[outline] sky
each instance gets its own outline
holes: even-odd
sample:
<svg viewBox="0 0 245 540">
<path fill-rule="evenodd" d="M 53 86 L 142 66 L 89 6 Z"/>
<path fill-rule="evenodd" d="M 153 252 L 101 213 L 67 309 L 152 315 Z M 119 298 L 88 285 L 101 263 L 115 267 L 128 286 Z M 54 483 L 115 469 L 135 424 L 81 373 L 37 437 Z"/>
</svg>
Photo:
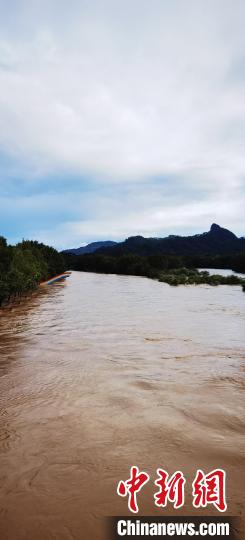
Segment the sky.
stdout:
<svg viewBox="0 0 245 540">
<path fill-rule="evenodd" d="M 24 238 L 36 239 L 60 249 L 79 246 L 95 240 L 120 240 L 132 235 L 163 236 L 170 234 L 195 234 L 209 229 L 213 221 L 241 236 L 245 235 L 244 207 L 245 203 L 245 0 L 114 0 L 0 0 L 0 232 L 12 244 Z"/>
</svg>

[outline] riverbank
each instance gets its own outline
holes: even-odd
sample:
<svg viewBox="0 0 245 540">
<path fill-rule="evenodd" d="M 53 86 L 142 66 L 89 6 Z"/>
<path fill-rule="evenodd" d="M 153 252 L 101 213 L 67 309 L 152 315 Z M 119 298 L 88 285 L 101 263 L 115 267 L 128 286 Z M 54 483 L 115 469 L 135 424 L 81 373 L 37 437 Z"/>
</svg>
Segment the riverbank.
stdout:
<svg viewBox="0 0 245 540">
<path fill-rule="evenodd" d="M 36 287 L 24 293 L 17 293 L 4 300 L 0 306 L 0 309 L 6 307 L 13 306 L 20 303 L 25 300 L 31 298 L 31 296 L 35 293 L 37 293 L 39 287 L 50 285 L 57 282 L 62 281 L 70 277 L 71 273 L 72 272 L 68 271 L 54 276 L 48 280 L 40 282 Z"/>
<path fill-rule="evenodd" d="M 25 296 L 38 288 L 40 282 L 46 281 L 64 272 L 67 267 L 63 255 L 53 248 L 45 245 L 36 241 L 30 241 L 24 240 L 20 243 L 14 246 L 8 245 L 5 238 L 0 237 L 0 306 L 5 305 L 14 300 L 18 301 Z"/>
<path fill-rule="evenodd" d="M 196 285 L 207 284 L 212 286 L 225 285 L 240 285 L 245 288 L 245 279 L 236 275 L 232 274 L 225 276 L 217 273 L 211 275 L 208 271 L 204 270 L 191 269 L 183 268 L 173 269 L 169 272 L 160 272 L 158 277 L 158 281 L 167 283 L 172 286 L 185 285 Z"/>
<path fill-rule="evenodd" d="M 72 272 L 70 271 L 66 271 L 62 273 L 52 277 L 50 279 L 43 281 L 39 283 L 39 286 L 42 286 L 49 285 L 58 281 L 60 281 L 66 279 L 70 276 Z"/>
<path fill-rule="evenodd" d="M 74 270 L 86 272 L 92 272 L 104 274 L 131 275 L 146 277 L 167 283 L 172 286 L 183 285 L 193 285 L 206 284 L 214 286 L 221 285 L 239 285 L 243 287 L 245 284 L 245 279 L 237 275 L 230 275 L 226 276 L 218 274 L 212 275 L 208 272 L 204 270 L 199 271 L 190 258 L 182 256 L 166 255 L 141 256 L 132 254 L 128 254 L 117 257 L 94 253 L 95 254 L 86 254 L 79 256 L 75 255 L 65 254 L 67 266 Z"/>
</svg>

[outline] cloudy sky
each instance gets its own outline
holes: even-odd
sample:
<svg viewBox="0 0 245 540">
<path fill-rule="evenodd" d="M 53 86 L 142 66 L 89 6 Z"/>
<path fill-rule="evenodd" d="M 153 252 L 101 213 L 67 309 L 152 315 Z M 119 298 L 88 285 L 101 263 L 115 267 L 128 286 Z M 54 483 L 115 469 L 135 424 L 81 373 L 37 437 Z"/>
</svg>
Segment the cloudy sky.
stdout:
<svg viewBox="0 0 245 540">
<path fill-rule="evenodd" d="M 197 233 L 208 229 L 213 221 L 233 230 L 238 235 L 245 235 L 244 207 L 245 202 L 245 0 L 81 0 L 0 0 L 0 232 L 12 243 L 24 238 L 34 238 L 60 248 L 73 247 L 98 239 L 121 239 L 131 235 L 162 236 L 172 233 Z"/>
</svg>

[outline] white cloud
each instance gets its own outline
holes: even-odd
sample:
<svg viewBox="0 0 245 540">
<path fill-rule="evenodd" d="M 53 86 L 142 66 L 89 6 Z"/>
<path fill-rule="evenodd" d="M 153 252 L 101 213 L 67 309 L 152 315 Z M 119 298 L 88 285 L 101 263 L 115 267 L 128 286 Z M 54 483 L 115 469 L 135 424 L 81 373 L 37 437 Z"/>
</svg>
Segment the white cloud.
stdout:
<svg viewBox="0 0 245 540">
<path fill-rule="evenodd" d="M 155 237 L 171 234 L 179 234 L 182 230 L 186 234 L 199 233 L 209 230 L 211 223 L 214 221 L 226 226 L 242 235 L 244 230 L 241 229 L 240 219 L 244 206 L 242 201 L 231 201 L 227 199 L 222 201 L 210 201 L 182 202 L 176 199 L 166 204 L 160 199 L 158 203 L 152 198 L 148 199 L 145 195 L 138 203 L 133 196 L 133 201 L 128 202 L 124 199 L 118 204 L 112 200 L 104 200 L 96 199 L 95 204 L 95 209 L 90 218 L 86 218 L 81 221 L 67 221 L 47 230 L 36 230 L 34 236 L 38 239 L 48 243 L 51 238 L 59 249 L 63 249 L 82 245 L 94 240 L 103 240 L 107 239 L 120 240 L 136 234 Z M 100 200 L 102 207 L 100 208 Z"/>
<path fill-rule="evenodd" d="M 174 175 L 189 174 L 194 189 L 206 190 L 204 205 L 209 205 L 210 213 L 220 199 L 224 223 L 227 200 L 236 209 L 243 193 L 245 164 L 244 139 L 245 104 L 244 97 L 245 84 L 244 63 L 245 38 L 244 27 L 245 5 L 243 0 L 187 0 L 183 2 L 179 0 L 141 0 L 118 2 L 111 0 L 72 1 L 68 4 L 62 0 L 54 2 L 26 0 L 20 3 L 13 2 L 12 10 L 1 2 L 0 79 L 0 149 L 14 159 L 19 159 L 23 173 L 31 180 L 52 173 L 79 174 L 91 176 L 101 183 L 139 183 L 144 188 L 143 180 L 163 175 L 174 180 Z M 155 230 L 156 224 L 152 224 L 150 208 L 145 225 L 139 215 L 134 225 L 140 232 Z M 185 216 L 185 206 L 176 206 L 175 224 L 179 213 Z M 190 200 L 190 215 L 200 208 Z M 97 231 L 104 229 L 97 217 Z M 169 212 L 161 200 L 165 215 Z M 114 218 L 112 210 L 107 223 Z M 94 217 L 88 224 L 93 229 Z M 110 236 L 104 220 L 106 236 Z"/>
<path fill-rule="evenodd" d="M 244 95 L 240 86 L 227 79 L 227 74 L 236 58 L 243 53 L 245 41 L 241 20 L 242 2 L 217 1 L 157 2 L 135 2 L 134 6 L 127 0 L 116 11 L 114 2 L 103 3 L 92 1 L 89 8 L 85 2 L 72 2 L 70 8 L 54 17 L 54 5 L 61 12 L 60 4 L 54 1 L 52 11 L 46 2 L 35 2 L 35 9 L 31 7 L 31 2 L 25 2 L 26 8 L 21 18 L 17 11 L 15 25 L 26 16 L 26 31 L 5 35 L 1 45 L 0 104 L 1 126 L 1 144 L 8 152 L 20 155 L 33 163 L 33 172 L 47 171 L 60 168 L 119 178 L 132 178 L 174 170 L 194 164 L 227 165 L 237 168 L 244 167 L 245 157 L 236 141 L 225 141 L 222 134 L 227 126 L 245 119 Z"/>
</svg>

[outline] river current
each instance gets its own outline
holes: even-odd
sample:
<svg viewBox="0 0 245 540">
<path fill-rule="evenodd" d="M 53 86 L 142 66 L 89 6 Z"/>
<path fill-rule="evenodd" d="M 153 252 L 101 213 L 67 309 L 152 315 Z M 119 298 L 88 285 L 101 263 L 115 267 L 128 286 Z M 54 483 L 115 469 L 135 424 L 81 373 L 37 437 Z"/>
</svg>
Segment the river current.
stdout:
<svg viewBox="0 0 245 540">
<path fill-rule="evenodd" d="M 141 515 L 183 514 L 218 515 L 212 504 L 206 509 L 193 510 L 191 503 L 191 483 L 197 470 L 201 468 L 207 473 L 216 468 L 223 468 L 227 474 L 227 514 L 241 516 L 244 511 L 244 434 L 245 296 L 240 286 L 180 286 L 175 288 L 146 278 L 73 272 L 65 283 L 44 287 L 27 300 L 3 309 L 0 316 L 0 540 L 103 540 L 107 537 L 105 516 L 127 514 L 127 501 L 116 494 L 118 480 L 128 478 L 131 464 L 151 474 L 152 481 L 139 493 L 138 502 Z M 186 505 L 177 512 L 170 505 L 165 509 L 157 510 L 154 505 L 154 481 L 158 466 L 172 473 L 181 469 L 187 478 Z M 241 521 L 239 538 L 245 538 L 244 525 Z"/>
</svg>

